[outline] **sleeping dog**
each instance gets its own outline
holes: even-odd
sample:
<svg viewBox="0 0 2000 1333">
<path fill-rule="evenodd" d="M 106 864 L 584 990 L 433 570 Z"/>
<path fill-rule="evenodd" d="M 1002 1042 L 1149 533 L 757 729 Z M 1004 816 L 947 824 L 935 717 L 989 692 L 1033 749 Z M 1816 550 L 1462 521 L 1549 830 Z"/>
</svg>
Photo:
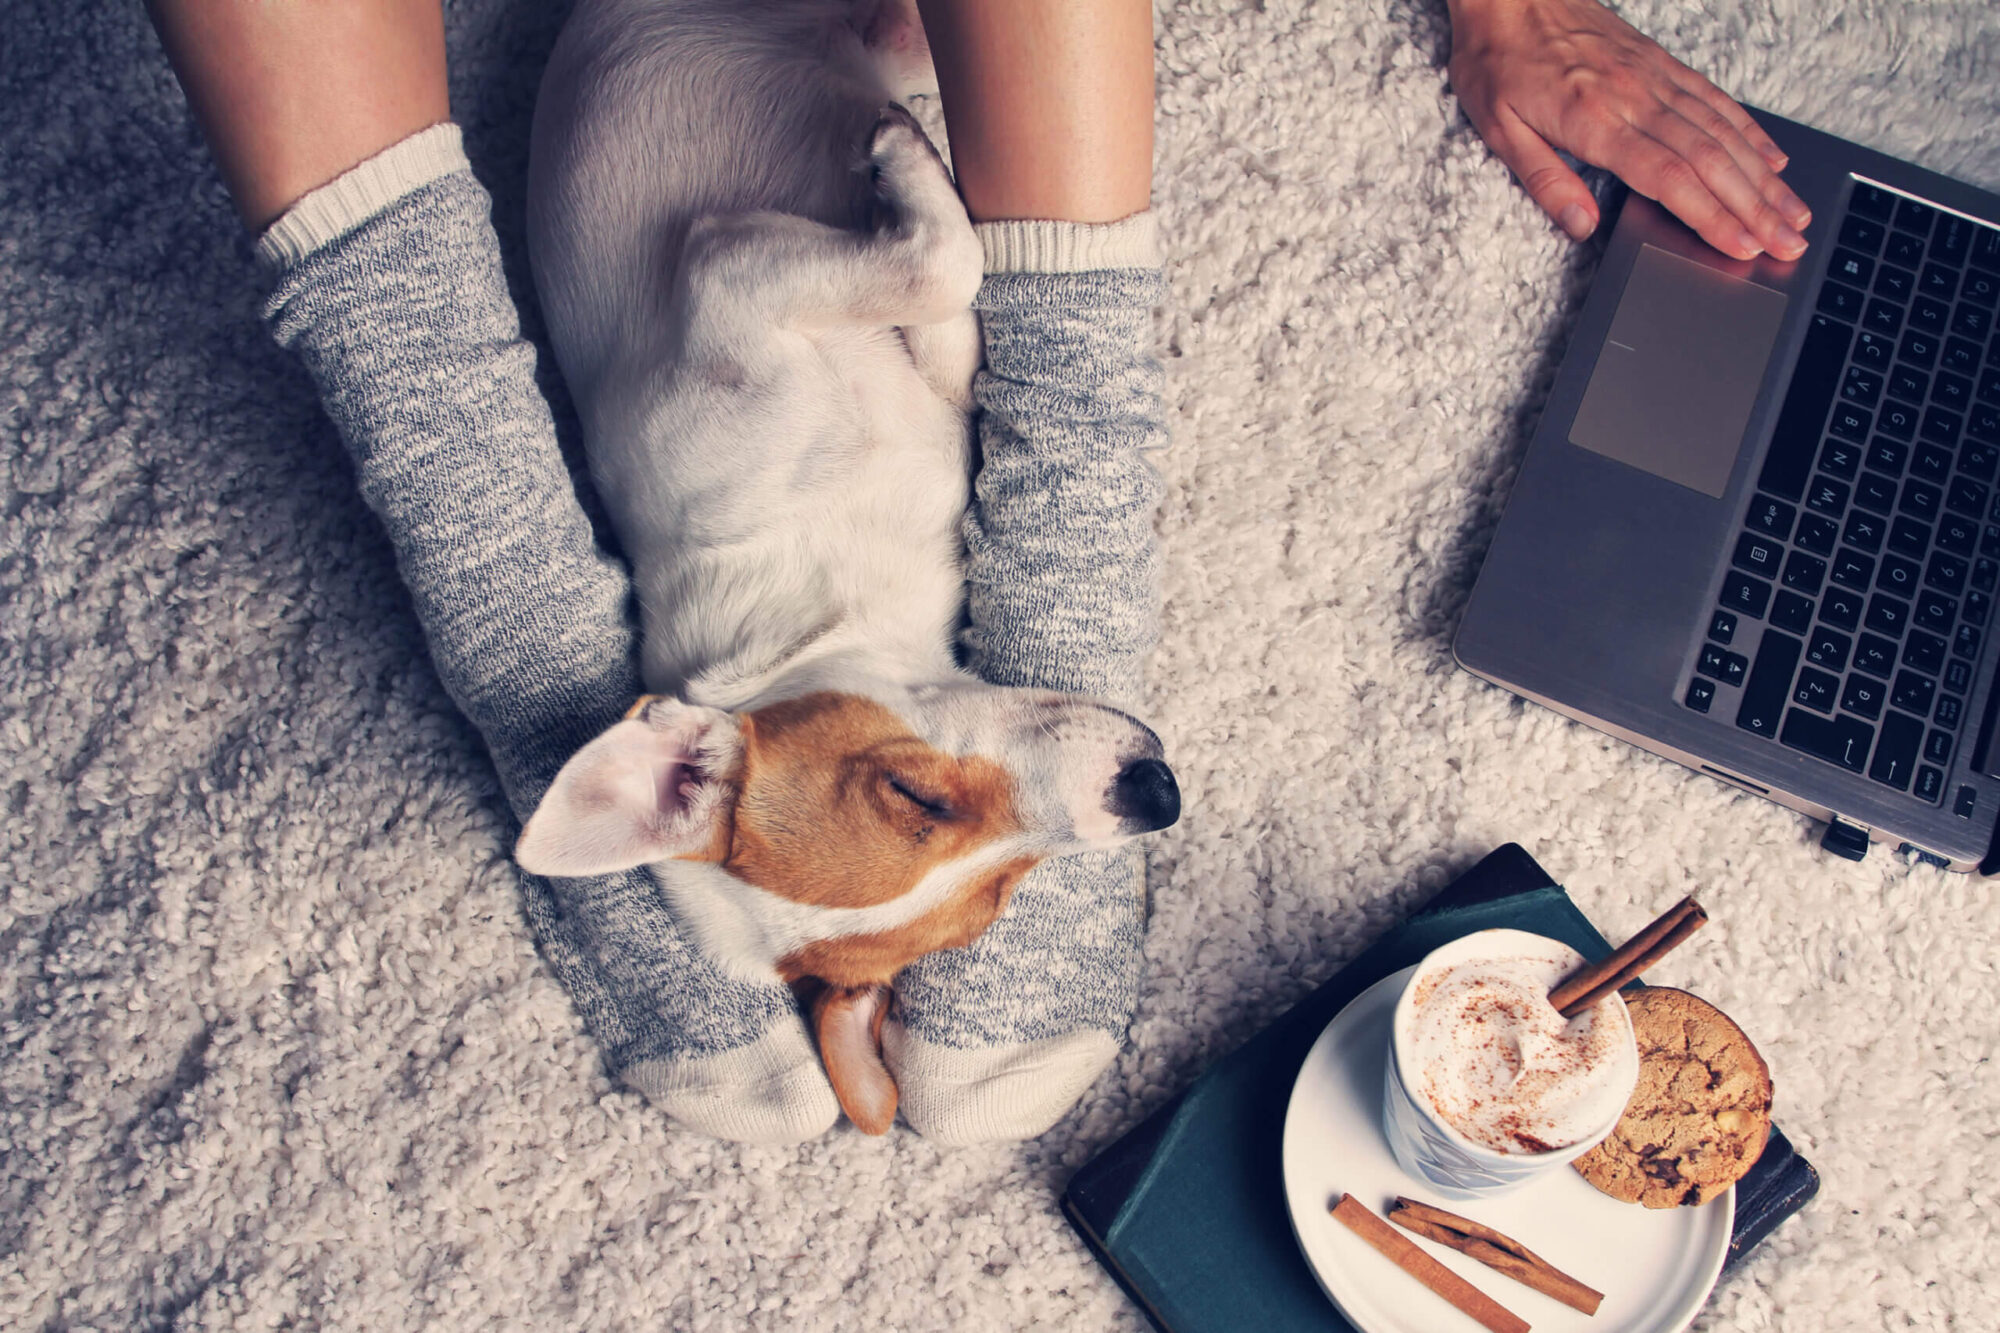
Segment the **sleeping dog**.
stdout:
<svg viewBox="0 0 2000 1333">
<path fill-rule="evenodd" d="M 537 106 L 530 172 L 530 254 L 554 349 L 577 406 L 592 476 L 634 572 L 647 698 L 567 763 L 522 832 L 516 858 L 529 872 L 580 877 L 648 865 L 692 943 L 729 974 L 817 987 L 812 1018 L 833 1089 L 856 1126 L 881 1134 L 893 1120 L 897 1093 L 878 1050 L 894 975 L 924 952 L 967 945 L 1003 911 L 1015 883 L 1042 858 L 1119 843 L 1175 822 L 1181 798 L 1154 733 L 1128 714 L 1077 696 L 985 685 L 956 666 L 951 645 L 963 598 L 960 523 L 968 495 L 970 388 L 981 350 L 970 302 L 982 277 L 982 250 L 936 151 L 897 100 L 925 87 L 930 62 L 911 0 L 581 0 L 555 47 Z"/>
</svg>

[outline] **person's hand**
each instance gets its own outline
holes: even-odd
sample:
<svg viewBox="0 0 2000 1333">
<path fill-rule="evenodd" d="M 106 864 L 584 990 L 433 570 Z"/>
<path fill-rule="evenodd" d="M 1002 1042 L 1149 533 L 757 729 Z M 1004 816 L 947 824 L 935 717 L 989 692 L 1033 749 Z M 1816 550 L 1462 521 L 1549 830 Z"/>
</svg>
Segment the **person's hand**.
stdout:
<svg viewBox="0 0 2000 1333">
<path fill-rule="evenodd" d="M 1660 202 L 1722 252 L 1746 259 L 1763 252 L 1788 261 L 1801 255 L 1810 211 L 1777 177 L 1788 159 L 1735 101 L 1593 0 L 1449 0 L 1452 28 L 1451 83 L 1474 126 L 1540 205 L 1571 236 L 1581 240 L 1593 232 L 1600 216 L 1588 187 L 1557 155 L 1557 148 L 1617 175 L 1632 189 Z"/>
</svg>

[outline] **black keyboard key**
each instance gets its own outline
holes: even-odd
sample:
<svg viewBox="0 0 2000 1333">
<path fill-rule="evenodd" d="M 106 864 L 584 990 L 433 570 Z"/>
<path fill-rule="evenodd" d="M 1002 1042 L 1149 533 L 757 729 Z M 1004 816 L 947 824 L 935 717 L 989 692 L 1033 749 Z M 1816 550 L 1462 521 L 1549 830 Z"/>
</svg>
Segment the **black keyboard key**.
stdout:
<svg viewBox="0 0 2000 1333">
<path fill-rule="evenodd" d="M 1863 318 L 1863 324 L 1868 330 L 1887 335 L 1894 335 L 1903 327 L 1903 306 L 1886 299 L 1877 298 L 1869 300 Z"/>
<path fill-rule="evenodd" d="M 1886 234 L 1886 228 L 1874 221 L 1851 213 L 1843 220 L 1839 235 L 1840 244 L 1871 255 L 1879 253 Z"/>
<path fill-rule="evenodd" d="M 1940 550 L 1933 553 L 1927 563 L 1924 580 L 1926 585 L 1953 596 L 1964 590 L 1969 572 L 1969 565 L 1965 559 L 1949 552 Z"/>
<path fill-rule="evenodd" d="M 1884 406 L 1877 417 L 1876 428 L 1879 433 L 1897 440 L 1908 441 L 1914 436 L 1921 415 L 1916 408 L 1892 401 Z"/>
<path fill-rule="evenodd" d="M 1981 630 L 1966 623 L 1960 623 L 1952 635 L 1952 650 L 1954 655 L 1970 659 L 1976 658 L 1981 640 Z"/>
<path fill-rule="evenodd" d="M 1831 713 L 1836 705 L 1839 682 L 1838 677 L 1807 667 L 1801 669 L 1792 697 L 1794 703 L 1824 713 Z"/>
<path fill-rule="evenodd" d="M 1926 264 L 1918 277 L 1918 290 L 1924 295 L 1948 302 L 1955 298 L 1958 285 L 1958 275 L 1954 267 L 1938 263 Z"/>
<path fill-rule="evenodd" d="M 1968 622 L 1983 629 L 1991 614 L 1991 598 L 1988 593 L 1974 590 L 1966 592 L 1961 608 L 1961 617 Z"/>
<path fill-rule="evenodd" d="M 1736 687 L 1743 685 L 1748 667 L 1748 659 L 1741 654 L 1726 651 L 1711 644 L 1704 644 L 1695 668 L 1697 672 Z"/>
<path fill-rule="evenodd" d="M 1947 338 L 1943 345 L 1943 353 L 1939 363 L 1943 369 L 1962 374 L 1973 374 L 1980 365 L 1980 350 L 1977 344 L 1962 338 Z"/>
<path fill-rule="evenodd" d="M 1719 601 L 1724 608 L 1754 618 L 1762 619 L 1768 606 L 1772 589 L 1770 584 L 1736 571 L 1731 571 L 1725 576 Z"/>
<path fill-rule="evenodd" d="M 1940 634 L 1949 632 L 1957 619 L 1957 601 L 1936 590 L 1925 590 L 1916 597 L 1912 617 L 1913 623 L 1917 626 Z"/>
<path fill-rule="evenodd" d="M 1867 407 L 1873 407 L 1880 399 L 1884 382 L 1882 375 L 1856 366 L 1849 366 L 1841 383 L 1840 394 L 1843 399 Z"/>
<path fill-rule="evenodd" d="M 1737 618 L 1731 613 L 1724 610 L 1716 610 L 1712 615 L 1708 631 L 1708 637 L 1715 642 L 1726 645 L 1732 642 L 1737 625 Z"/>
<path fill-rule="evenodd" d="M 1895 506 L 1896 486 L 1893 479 L 1871 471 L 1862 473 L 1855 483 L 1853 498 L 1855 504 L 1875 512 L 1886 514 Z"/>
<path fill-rule="evenodd" d="M 1958 466 L 1962 472 L 1982 480 L 1990 480 L 1994 477 L 1996 465 L 2000 465 L 2000 446 L 1974 441 L 1967 444 L 1959 453 Z"/>
<path fill-rule="evenodd" d="M 1930 522 L 1936 519 L 1943 500 L 1943 492 L 1935 486 L 1928 483 L 1913 479 L 1905 483 L 1902 489 L 1899 507 L 1903 513 L 1925 522 Z"/>
<path fill-rule="evenodd" d="M 1948 762 L 1952 747 L 1952 734 L 1946 731 L 1932 730 L 1927 735 L 1923 752 L 1924 758 L 1935 764 L 1943 764 Z"/>
<path fill-rule="evenodd" d="M 1805 495 L 1805 502 L 1808 507 L 1830 517 L 1837 517 L 1845 511 L 1850 495 L 1850 487 L 1846 484 L 1822 475 L 1816 477 Z"/>
<path fill-rule="evenodd" d="M 1858 627 L 1865 601 L 1860 593 L 1836 588 L 1828 591 L 1822 601 L 1820 611 L 1822 621 L 1837 628 L 1851 631 Z"/>
<path fill-rule="evenodd" d="M 1950 412 L 1933 405 L 1924 412 L 1919 432 L 1925 440 L 1948 447 L 1955 446 L 1959 441 L 1964 425 L 1964 418 L 1961 414 Z M 1963 459 L 1960 467 L 1964 467 Z"/>
<path fill-rule="evenodd" d="M 2000 275 L 1980 269 L 1975 268 L 1967 271 L 1962 280 L 1959 295 L 1961 300 L 1992 309 L 2000 299 Z"/>
<path fill-rule="evenodd" d="M 1916 446 L 1910 470 L 1912 475 L 1941 485 L 1951 474 L 1955 462 L 1953 452 L 1936 445 L 1925 443 Z"/>
<path fill-rule="evenodd" d="M 1932 389 L 1932 401 L 1938 406 L 1962 413 L 1968 411 L 1973 404 L 1973 383 L 1968 377 L 1941 371 L 1937 376 Z"/>
<path fill-rule="evenodd" d="M 1967 417 L 1967 432 L 1972 439 L 1989 444 L 2000 444 L 2000 407 L 1983 404 L 1976 404 Z M 1995 346 L 2000 346 L 2000 341 L 1996 341 Z"/>
<path fill-rule="evenodd" d="M 1685 698 L 1685 703 L 1689 708 L 1702 713 L 1708 713 L 1715 694 L 1714 682 L 1697 677 L 1691 680 Z"/>
<path fill-rule="evenodd" d="M 1764 495 L 1756 495 L 1746 518 L 1747 525 L 1753 530 L 1782 542 L 1790 536 L 1797 511 L 1789 504 Z"/>
<path fill-rule="evenodd" d="M 1938 696 L 1932 720 L 1940 726 L 1956 731 L 1963 719 L 1963 701 L 1955 696 L 1946 694 Z"/>
<path fill-rule="evenodd" d="M 1947 645 L 1943 639 L 1919 630 L 1913 630 L 1904 644 L 1902 658 L 1905 665 L 1929 675 L 1936 675 L 1941 669 L 1945 661 Z"/>
<path fill-rule="evenodd" d="M 1901 359 L 1926 370 L 1934 367 L 1939 351 L 1939 340 L 1931 335 L 1915 329 L 1905 333 L 1901 341 L 1899 353 Z"/>
<path fill-rule="evenodd" d="M 1799 551 L 1793 551 L 1786 559 L 1781 579 L 1787 589 L 1809 596 L 1816 596 L 1823 585 L 1827 570 L 1827 562 Z"/>
<path fill-rule="evenodd" d="M 1885 524 L 1879 517 L 1859 511 L 1849 516 L 1841 535 L 1843 541 L 1864 551 L 1873 552 L 1879 550 L 1884 536 Z"/>
<path fill-rule="evenodd" d="M 1866 300 L 1863 292 L 1839 282 L 1828 281 L 1823 284 L 1818 299 L 1818 309 L 1825 314 L 1851 322 L 1861 319 Z"/>
<path fill-rule="evenodd" d="M 1771 606 L 1769 618 L 1771 624 L 1787 631 L 1803 635 L 1811 626 L 1813 619 L 1813 604 L 1809 599 L 1794 592 L 1778 591 Z"/>
<path fill-rule="evenodd" d="M 1985 403 L 2000 404 L 2000 369 L 1987 369 L 1980 374 L 1976 393 L 1979 400 Z"/>
<path fill-rule="evenodd" d="M 1970 339 L 1985 339 L 1993 329 L 1994 320 L 1993 311 L 1969 302 L 1961 302 L 1955 309 L 1949 326 L 1952 333 Z"/>
<path fill-rule="evenodd" d="M 1942 678 L 1942 684 L 1946 690 L 1962 694 L 1969 691 L 1972 673 L 1972 664 L 1964 659 L 1955 657 L 1947 663 Z"/>
<path fill-rule="evenodd" d="M 1913 795 L 1931 804 L 1937 804 L 1942 796 L 1945 785 L 1944 775 L 1938 769 L 1921 764 L 1917 771 L 1917 777 L 1912 790 Z"/>
<path fill-rule="evenodd" d="M 1851 337 L 1849 327 L 1824 315 L 1813 316 L 1759 480 L 1759 489 L 1796 502 L 1803 494 L 1828 411 L 1835 398 Z"/>
<path fill-rule="evenodd" d="M 1782 543 L 1752 532 L 1744 532 L 1739 537 L 1732 560 L 1733 566 L 1765 578 L 1777 578 L 1785 554 Z"/>
<path fill-rule="evenodd" d="M 1852 354 L 1855 363 L 1879 371 L 1886 371 L 1894 360 L 1895 348 L 1893 341 L 1878 334 L 1864 331 L 1856 338 Z"/>
<path fill-rule="evenodd" d="M 1830 553 L 1839 538 L 1840 526 L 1830 518 L 1815 514 L 1806 514 L 1801 517 L 1793 541 L 1801 548 L 1823 555 Z"/>
<path fill-rule="evenodd" d="M 1866 590 L 1873 578 L 1875 563 L 1873 558 L 1843 546 L 1832 559 L 1829 577 L 1835 583 L 1852 588 Z"/>
<path fill-rule="evenodd" d="M 1837 438 L 1830 438 L 1821 453 L 1820 466 L 1826 473 L 1844 479 L 1853 479 L 1861 461 L 1863 451 L 1860 444 Z M 1836 417 L 1843 410 L 1848 410 L 1848 405 L 1838 403 L 1835 410 Z M 1857 408 L 1852 410 L 1867 416 L 1866 410 Z"/>
<path fill-rule="evenodd" d="M 1969 219 L 1949 214 L 1941 215 L 1930 239 L 1931 253 L 1933 257 L 1954 268 L 1963 266 L 1967 258 L 1975 225 Z"/>
<path fill-rule="evenodd" d="M 1806 642 L 1805 654 L 1808 661 L 1825 670 L 1837 674 L 1845 668 L 1851 645 L 1850 637 L 1820 625 L 1812 630 Z"/>
<path fill-rule="evenodd" d="M 1809 712 L 1793 709 L 1785 717 L 1781 738 L 1784 744 L 1856 773 L 1863 771 L 1874 738 L 1872 728 L 1851 717 L 1821 718 Z"/>
<path fill-rule="evenodd" d="M 1881 566 L 1877 581 L 1879 587 L 1898 596 L 1909 597 L 1914 595 L 1919 585 L 1922 568 L 1912 560 L 1893 554 L 1887 554 L 1882 557 Z"/>
<path fill-rule="evenodd" d="M 1926 251 L 1923 239 L 1904 233 L 1896 233 L 1891 235 L 1881 254 L 1882 261 L 1897 265 L 1913 271 L 1921 266 Z"/>
<path fill-rule="evenodd" d="M 2000 562 L 1988 557 L 1981 556 L 1973 560 L 1971 568 L 1971 583 L 1974 588 L 1990 593 L 2000 584 Z M 1941 526 L 1939 537 L 1943 536 L 1944 530 Z"/>
<path fill-rule="evenodd" d="M 1865 442 L 1872 425 L 1872 414 L 1867 410 L 1845 402 L 1836 402 L 1828 426 L 1831 435 L 1857 443 Z"/>
<path fill-rule="evenodd" d="M 1976 230 L 1969 258 L 1972 263 L 1979 264 L 1989 268 L 2000 269 L 2000 230 L 1983 226 Z"/>
<path fill-rule="evenodd" d="M 1930 547 L 1932 531 L 1931 527 L 1906 516 L 1899 516 L 1892 520 L 1888 541 L 1890 549 L 1912 557 L 1921 557 Z"/>
<path fill-rule="evenodd" d="M 1935 682 L 1928 677 L 1909 671 L 1902 671 L 1896 678 L 1890 699 L 1892 706 L 1920 715 L 1928 714 L 1935 696 Z"/>
<path fill-rule="evenodd" d="M 1894 210 L 1899 197 L 1886 189 L 1857 179 L 1849 197 L 1849 206 L 1851 213 L 1886 222 L 1893 217 Z"/>
<path fill-rule="evenodd" d="M 1929 392 L 1929 375 L 1906 365 L 1896 365 L 1889 373 L 1886 380 L 1887 390 L 1891 397 L 1919 406 L 1925 402 Z"/>
<path fill-rule="evenodd" d="M 1961 818 L 1969 820 L 1973 815 L 1977 801 L 1977 789 L 1969 785 L 1961 785 L 1954 801 L 1954 814 Z"/>
<path fill-rule="evenodd" d="M 1866 621 L 1868 628 L 1886 637 L 1900 638 L 1908 624 L 1910 612 L 1909 604 L 1897 598 L 1878 593 L 1869 599 Z"/>
<path fill-rule="evenodd" d="M 1907 198 L 1899 199 L 1894 225 L 1900 230 L 1914 233 L 1921 237 L 1928 236 L 1936 217 L 1936 211 L 1929 206 Z"/>
<path fill-rule="evenodd" d="M 1850 674 L 1842 694 L 1841 707 L 1848 712 L 1872 720 L 1879 716 L 1884 702 L 1886 685 L 1860 675 Z"/>
<path fill-rule="evenodd" d="M 1922 741 L 1923 725 L 1915 719 L 1892 711 L 1883 719 L 1874 757 L 1867 771 L 1873 780 L 1900 790 L 1908 789 L 1913 774 L 1917 753 Z"/>
<path fill-rule="evenodd" d="M 2000 527 L 1990 523 L 1981 528 L 1979 551 L 1981 555 L 2000 559 Z"/>
<path fill-rule="evenodd" d="M 1802 649 L 1802 641 L 1787 634 L 1768 629 L 1764 634 L 1744 689 L 1742 702 L 1736 721 L 1737 727 L 1765 736 L 1777 735 L 1779 721 Z"/>
<path fill-rule="evenodd" d="M 1885 264 L 1875 276 L 1872 289 L 1875 294 L 1898 304 L 1906 304 L 1915 293 L 1917 282 L 1916 274 L 1908 269 Z"/>
<path fill-rule="evenodd" d="M 1950 321 L 1950 307 L 1942 301 L 1920 295 L 1911 302 L 1908 313 L 1908 319 L 1911 327 L 1941 336 L 1946 330 Z"/>
<path fill-rule="evenodd" d="M 1952 481 L 1946 494 L 1946 505 L 1951 510 L 1968 517 L 1975 522 L 1984 517 L 1991 492 L 1988 486 L 1970 478 L 1958 477 Z"/>
<path fill-rule="evenodd" d="M 1854 662 L 1856 669 L 1886 680 L 1892 673 L 1896 658 L 1896 644 L 1871 634 L 1862 634 L 1857 641 Z"/>
</svg>

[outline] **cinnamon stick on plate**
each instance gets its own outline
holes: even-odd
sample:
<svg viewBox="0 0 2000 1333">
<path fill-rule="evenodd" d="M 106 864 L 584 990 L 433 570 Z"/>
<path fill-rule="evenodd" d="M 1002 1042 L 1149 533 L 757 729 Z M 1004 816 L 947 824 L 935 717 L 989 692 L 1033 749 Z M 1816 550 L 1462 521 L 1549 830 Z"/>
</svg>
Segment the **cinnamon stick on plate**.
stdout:
<svg viewBox="0 0 2000 1333">
<path fill-rule="evenodd" d="M 1351 1194 L 1344 1194 L 1331 1211 L 1332 1216 L 1427 1287 L 1494 1333 L 1529 1333 L 1530 1325 L 1509 1311 L 1396 1231 Z"/>
<path fill-rule="evenodd" d="M 1486 1225 L 1410 1199 L 1398 1196 L 1387 1220 L 1413 1233 L 1451 1248 L 1589 1316 L 1596 1314 L 1604 1295 L 1561 1271 L 1519 1243 Z"/>
<path fill-rule="evenodd" d="M 1681 901 L 1601 961 L 1581 967 L 1550 992 L 1549 1001 L 1564 1018 L 1572 1018 L 1640 975 L 1707 922 L 1707 914 L 1691 895 Z"/>
</svg>

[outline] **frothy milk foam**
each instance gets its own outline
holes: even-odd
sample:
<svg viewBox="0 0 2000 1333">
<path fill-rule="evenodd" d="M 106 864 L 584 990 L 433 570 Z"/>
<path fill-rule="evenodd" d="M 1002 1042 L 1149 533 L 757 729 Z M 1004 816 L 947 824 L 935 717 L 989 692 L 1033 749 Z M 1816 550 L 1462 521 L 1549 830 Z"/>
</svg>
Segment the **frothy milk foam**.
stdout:
<svg viewBox="0 0 2000 1333">
<path fill-rule="evenodd" d="M 1636 1084 L 1637 1060 L 1629 1017 L 1615 994 L 1568 1021 L 1547 1001 L 1548 992 L 1582 962 L 1581 957 L 1556 941 L 1540 940 L 1521 952 L 1463 959 L 1419 972 L 1397 1014 L 1398 1058 L 1406 1085 L 1442 1121 L 1475 1144 L 1507 1155 L 1533 1155 L 1567 1148 L 1604 1132 L 1620 1116 Z"/>
</svg>

